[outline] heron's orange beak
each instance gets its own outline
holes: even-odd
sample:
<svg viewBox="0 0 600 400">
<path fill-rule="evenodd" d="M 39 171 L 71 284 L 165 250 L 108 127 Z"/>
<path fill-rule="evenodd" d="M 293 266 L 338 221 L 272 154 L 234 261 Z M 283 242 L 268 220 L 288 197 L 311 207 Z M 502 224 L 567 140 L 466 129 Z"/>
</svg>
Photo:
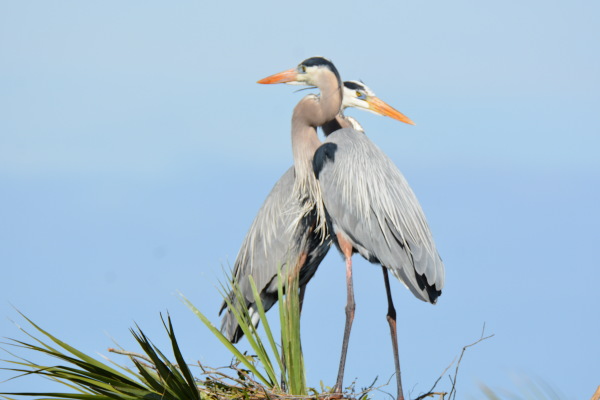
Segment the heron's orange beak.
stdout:
<svg viewBox="0 0 600 400">
<path fill-rule="evenodd" d="M 265 84 L 271 84 L 282 83 L 297 82 L 298 71 L 294 68 L 270 76 L 260 80 L 256 83 Z"/>
<path fill-rule="evenodd" d="M 415 123 L 403 114 L 389 105 L 383 101 L 376 97 L 369 97 L 367 101 L 369 104 L 369 109 L 381 115 L 387 116 L 400 121 L 411 125 L 415 125 Z"/>
</svg>

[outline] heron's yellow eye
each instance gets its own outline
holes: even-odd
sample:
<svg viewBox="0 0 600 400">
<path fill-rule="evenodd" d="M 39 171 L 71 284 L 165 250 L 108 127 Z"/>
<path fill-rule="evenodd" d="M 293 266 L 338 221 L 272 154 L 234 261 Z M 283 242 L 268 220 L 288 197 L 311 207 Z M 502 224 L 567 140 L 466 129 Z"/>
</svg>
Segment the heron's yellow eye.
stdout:
<svg viewBox="0 0 600 400">
<path fill-rule="evenodd" d="M 360 91 L 357 90 L 356 92 L 356 96 L 357 98 L 362 100 L 366 99 L 366 95 Z"/>
<path fill-rule="evenodd" d="M 300 64 L 299 69 L 301 73 L 306 73 L 306 66 L 302 65 L 301 66 Z"/>
</svg>

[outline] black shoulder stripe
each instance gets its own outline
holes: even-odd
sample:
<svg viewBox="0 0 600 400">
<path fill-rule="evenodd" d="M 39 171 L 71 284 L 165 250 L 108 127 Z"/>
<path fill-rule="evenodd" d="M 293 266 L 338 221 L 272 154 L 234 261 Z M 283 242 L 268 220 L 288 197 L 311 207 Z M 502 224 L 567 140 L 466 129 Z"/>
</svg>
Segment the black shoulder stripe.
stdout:
<svg viewBox="0 0 600 400">
<path fill-rule="evenodd" d="M 335 161 L 335 153 L 337 150 L 337 144 L 333 143 L 325 143 L 319 147 L 315 153 L 313 159 L 313 168 L 316 178 L 319 179 L 319 176 L 324 167 L 326 163 Z"/>
</svg>

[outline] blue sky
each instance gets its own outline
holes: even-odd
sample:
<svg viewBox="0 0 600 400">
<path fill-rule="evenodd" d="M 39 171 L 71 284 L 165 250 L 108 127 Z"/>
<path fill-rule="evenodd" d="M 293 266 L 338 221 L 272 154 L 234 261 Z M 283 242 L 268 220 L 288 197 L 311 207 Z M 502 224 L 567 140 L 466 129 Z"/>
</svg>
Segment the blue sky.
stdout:
<svg viewBox="0 0 600 400">
<path fill-rule="evenodd" d="M 292 163 L 289 128 L 292 108 L 303 95 L 284 85 L 265 87 L 254 82 L 317 54 L 332 59 L 344 79 L 362 79 L 383 99 L 416 121 L 416 127 L 357 111 L 349 111 L 404 173 L 423 206 L 446 267 L 446 288 L 436 307 L 418 301 L 396 280 L 392 286 L 398 313 L 400 351 L 405 390 L 415 396 L 429 388 L 465 345 L 479 338 L 483 325 L 496 336 L 467 351 L 460 368 L 458 393 L 478 398 L 480 381 L 496 389 L 513 389 L 525 376 L 549 383 L 568 399 L 590 398 L 598 384 L 600 351 L 598 232 L 600 195 L 600 102 L 599 3 L 591 1 L 425 2 L 247 2 L 206 2 L 108 1 L 0 2 L 0 316 L 0 336 L 22 338 L 10 319 L 21 321 L 13 305 L 52 333 L 87 352 L 105 354 L 113 338 L 126 348 L 136 348 L 127 329 L 137 322 L 158 345 L 167 346 L 158 313 L 170 311 L 186 357 L 214 366 L 227 365 L 231 357 L 177 298 L 180 290 L 217 323 L 218 281 L 223 278 L 222 267 L 232 264 L 248 227 L 273 184 Z M 335 383 L 344 319 L 344 263 L 332 250 L 308 288 L 303 318 L 303 341 L 310 385 Z M 347 363 L 346 384 L 357 378 L 357 387 L 386 381 L 393 372 L 381 270 L 355 256 L 356 314 Z M 0 391 L 45 389 L 50 382 L 33 379 L 0 383 Z"/>
</svg>

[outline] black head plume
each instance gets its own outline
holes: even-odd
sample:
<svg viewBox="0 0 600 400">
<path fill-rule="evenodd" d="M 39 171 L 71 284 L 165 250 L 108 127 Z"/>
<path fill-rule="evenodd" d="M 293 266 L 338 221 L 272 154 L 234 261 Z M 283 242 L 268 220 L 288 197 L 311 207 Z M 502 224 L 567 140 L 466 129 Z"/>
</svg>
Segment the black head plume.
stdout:
<svg viewBox="0 0 600 400">
<path fill-rule="evenodd" d="M 337 69 L 332 62 L 328 59 L 320 56 L 315 56 L 317 57 L 312 57 L 305 60 L 299 64 L 299 66 L 310 67 L 317 67 L 326 68 L 334 73 L 338 81 L 341 83 L 341 79 L 339 73 Z"/>
<path fill-rule="evenodd" d="M 360 90 L 364 91 L 366 89 L 365 86 L 356 81 L 347 81 L 343 82 L 343 84 L 345 87 L 351 90 Z"/>
</svg>

